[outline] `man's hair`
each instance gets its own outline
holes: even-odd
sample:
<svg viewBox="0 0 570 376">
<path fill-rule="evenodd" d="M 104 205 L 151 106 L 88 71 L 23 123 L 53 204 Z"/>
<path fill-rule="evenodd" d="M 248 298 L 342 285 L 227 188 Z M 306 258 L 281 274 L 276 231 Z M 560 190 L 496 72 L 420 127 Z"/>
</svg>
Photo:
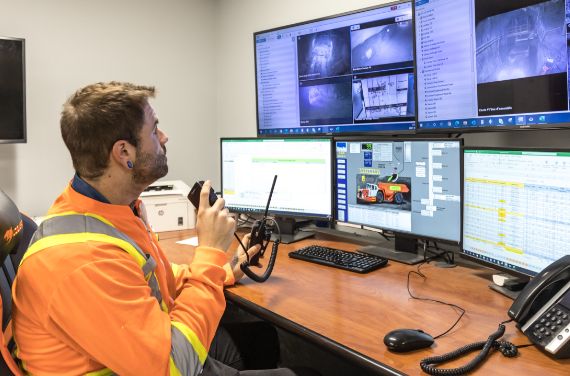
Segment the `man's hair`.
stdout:
<svg viewBox="0 0 570 376">
<path fill-rule="evenodd" d="M 69 98 L 63 107 L 60 123 L 62 136 L 65 143 L 70 152 L 74 168 L 81 177 L 94 179 L 102 176 L 109 163 L 110 153 L 115 141 L 124 140 L 136 147 L 139 139 L 139 134 L 144 122 L 144 107 L 150 97 L 155 97 L 155 87 L 133 85 L 135 84 L 112 81 L 107 83 L 96 83 L 80 89 Z"/>
</svg>

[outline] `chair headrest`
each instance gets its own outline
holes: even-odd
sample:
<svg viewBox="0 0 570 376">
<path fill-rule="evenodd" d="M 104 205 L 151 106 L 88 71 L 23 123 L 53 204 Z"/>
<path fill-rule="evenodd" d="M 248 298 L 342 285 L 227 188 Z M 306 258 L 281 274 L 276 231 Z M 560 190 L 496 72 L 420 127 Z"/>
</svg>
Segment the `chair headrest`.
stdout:
<svg viewBox="0 0 570 376">
<path fill-rule="evenodd" d="M 19 210 L 12 200 L 0 189 L 0 263 L 3 263 L 8 254 L 12 253 L 16 250 L 23 232 L 23 222 L 21 218 Z"/>
</svg>

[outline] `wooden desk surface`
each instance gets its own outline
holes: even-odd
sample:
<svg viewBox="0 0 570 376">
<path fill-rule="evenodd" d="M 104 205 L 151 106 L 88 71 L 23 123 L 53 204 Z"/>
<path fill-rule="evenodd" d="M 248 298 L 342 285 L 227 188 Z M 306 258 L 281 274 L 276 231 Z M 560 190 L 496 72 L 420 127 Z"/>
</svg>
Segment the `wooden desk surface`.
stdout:
<svg viewBox="0 0 570 376">
<path fill-rule="evenodd" d="M 487 288 L 493 273 L 491 269 L 459 267 L 445 269 L 426 264 L 420 269 L 428 278 L 424 281 L 418 276 L 411 276 L 411 291 L 417 296 L 441 300 L 459 305 L 466 310 L 466 314 L 453 331 L 438 339 L 431 348 L 404 354 L 390 353 L 383 343 L 384 334 L 394 329 L 403 328 L 421 329 L 435 337 L 446 330 L 457 320 L 458 312 L 451 307 L 410 298 L 406 286 L 408 272 L 417 268 L 390 261 L 387 267 L 364 275 L 288 258 L 288 252 L 313 243 L 354 251 L 359 246 L 322 234 L 290 245 L 281 244 L 273 273 L 267 282 L 259 284 L 245 278 L 237 285 L 227 289 L 226 296 L 231 300 L 282 326 L 356 361 L 368 363 L 368 368 L 389 372 L 394 369 L 409 375 L 423 374 L 419 366 L 420 360 L 430 356 L 441 355 L 471 343 L 484 340 L 497 329 L 499 323 L 508 319 L 507 311 L 513 301 Z M 532 346 L 520 349 L 518 358 L 506 358 L 495 351 L 476 373 L 491 375 L 570 375 L 570 359 L 556 361 Z M 171 261 L 178 263 L 191 262 L 194 247 L 176 244 L 178 240 L 192 236 L 192 231 L 161 233 L 161 243 Z M 517 345 L 531 342 L 510 322 L 503 338 Z M 475 353 L 458 361 L 446 364 L 447 368 L 465 365 Z"/>
</svg>

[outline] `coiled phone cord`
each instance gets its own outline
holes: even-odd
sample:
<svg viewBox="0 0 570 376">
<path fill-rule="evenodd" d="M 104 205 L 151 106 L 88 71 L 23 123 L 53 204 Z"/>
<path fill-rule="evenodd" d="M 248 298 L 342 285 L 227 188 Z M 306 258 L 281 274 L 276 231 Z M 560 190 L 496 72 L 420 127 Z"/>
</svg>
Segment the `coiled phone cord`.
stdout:
<svg viewBox="0 0 570 376">
<path fill-rule="evenodd" d="M 498 330 L 489 336 L 487 340 L 478 342 L 468 345 L 446 354 L 432 357 L 421 360 L 420 367 L 425 373 L 438 376 L 443 375 L 448 375 L 453 376 L 466 374 L 472 371 L 479 366 L 488 355 L 491 349 L 498 350 L 506 357 L 515 357 L 518 353 L 518 347 L 507 341 L 499 341 L 498 339 L 504 334 L 505 330 L 504 324 L 513 320 L 509 320 L 499 324 Z M 466 365 L 462 367 L 451 369 L 445 369 L 437 368 L 436 365 L 444 363 L 453 360 L 473 351 L 482 349 L 480 353 Z"/>
</svg>

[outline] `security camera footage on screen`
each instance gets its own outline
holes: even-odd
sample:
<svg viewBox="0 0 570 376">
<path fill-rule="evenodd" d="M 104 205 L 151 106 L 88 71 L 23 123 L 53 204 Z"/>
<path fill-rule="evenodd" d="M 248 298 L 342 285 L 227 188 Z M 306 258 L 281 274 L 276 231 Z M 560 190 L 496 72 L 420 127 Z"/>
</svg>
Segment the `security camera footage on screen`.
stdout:
<svg viewBox="0 0 570 376">
<path fill-rule="evenodd" d="M 337 219 L 342 222 L 347 222 L 421 236 L 459 242 L 460 238 L 460 212 L 461 208 L 460 195 L 461 188 L 460 177 L 460 140 L 438 141 L 415 140 L 411 141 L 365 140 L 361 141 L 336 141 L 336 153 Z"/>
<path fill-rule="evenodd" d="M 484 127 L 498 129 L 504 127 L 558 127 L 570 122 L 569 99 L 567 26 L 570 7 L 564 0 L 537 1 L 533 0 L 498 1 L 494 0 L 431 0 L 416 2 L 416 26 L 418 86 L 418 118 L 420 130 L 435 130 L 443 128 L 467 129 Z"/>
<path fill-rule="evenodd" d="M 361 12 L 259 33 L 255 34 L 255 46 L 259 134 L 268 135 L 329 133 L 375 131 L 414 130 L 415 102 L 413 66 L 413 31 L 411 2 L 405 2 Z"/>
</svg>

